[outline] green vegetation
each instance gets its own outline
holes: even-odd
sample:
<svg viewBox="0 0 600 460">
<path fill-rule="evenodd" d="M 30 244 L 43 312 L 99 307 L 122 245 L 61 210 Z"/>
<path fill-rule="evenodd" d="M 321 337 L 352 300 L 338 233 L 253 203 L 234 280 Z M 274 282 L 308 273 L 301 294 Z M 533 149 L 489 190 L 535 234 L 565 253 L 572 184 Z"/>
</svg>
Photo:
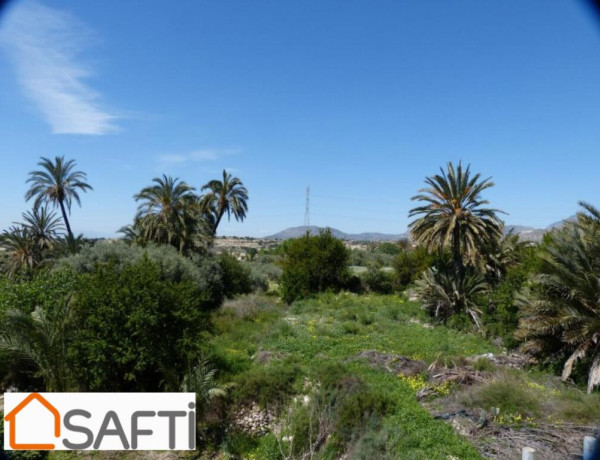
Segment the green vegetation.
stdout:
<svg viewBox="0 0 600 460">
<path fill-rule="evenodd" d="M 34 210 L 45 204 L 49 204 L 60 209 L 67 232 L 68 237 L 71 241 L 74 238 L 67 215 L 67 210 L 70 214 L 73 199 L 81 206 L 79 192 L 85 192 L 93 188 L 86 182 L 87 178 L 86 173 L 79 171 L 72 171 L 76 164 L 74 160 L 65 161 L 64 157 L 57 156 L 53 162 L 47 158 L 42 158 L 38 164 L 42 169 L 30 172 L 27 182 L 31 184 L 25 196 L 26 200 L 34 199 Z"/>
<path fill-rule="evenodd" d="M 176 178 L 164 175 L 163 177 L 153 179 L 154 185 L 145 188 L 133 197 L 140 203 L 133 226 L 121 228 L 121 231 L 131 240 L 140 244 L 151 242 L 158 244 L 168 244 L 176 247 L 180 253 L 188 253 L 203 250 L 208 242 L 208 230 L 210 226 L 206 214 L 200 205 L 192 187 Z"/>
<path fill-rule="evenodd" d="M 259 249 L 251 247 L 236 255 L 213 245 L 217 228 L 225 215 L 243 221 L 247 213 L 248 192 L 241 181 L 224 171 L 222 179 L 206 182 L 201 196 L 183 180 L 163 175 L 133 197 L 140 204 L 132 225 L 122 227 L 123 241 L 91 241 L 72 234 L 67 214 L 80 192 L 90 190 L 85 173 L 73 170 L 76 163 L 59 158 L 40 161 L 41 170 L 30 173 L 28 199 L 35 198 L 35 207 L 1 235 L 0 288 L 0 382 L 4 388 L 53 391 L 194 391 L 197 396 L 198 456 L 205 458 L 401 458 L 480 458 L 481 445 L 457 435 L 449 424 L 431 415 L 458 406 L 478 413 L 496 429 L 542 426 L 553 430 L 565 424 L 595 424 L 600 410 L 600 398 L 593 391 L 600 382 L 598 287 L 600 272 L 600 211 L 585 202 L 576 220 L 548 234 L 541 244 L 527 244 L 505 229 L 482 195 L 493 183 L 459 164 L 425 180 L 428 187 L 412 198 L 425 203 L 411 210 L 411 240 L 347 246 L 328 230 Z M 48 207 L 61 208 L 62 221 Z M 519 348 L 528 355 L 506 355 Z M 562 368 L 562 382 L 553 374 Z"/>
<path fill-rule="evenodd" d="M 393 296 L 359 296 L 347 293 L 326 293 L 310 299 L 296 301 L 286 310 L 269 298 L 242 297 L 232 302 L 227 301 L 214 317 L 218 332 L 211 341 L 215 360 L 223 370 L 222 378 L 235 384 L 229 403 L 233 410 L 250 399 L 267 408 L 280 412 L 284 424 L 282 432 L 265 436 L 246 448 L 242 455 L 260 458 L 284 458 L 279 448 L 297 458 L 313 449 L 326 458 L 335 458 L 344 452 L 361 452 L 361 459 L 375 446 L 386 454 L 381 458 L 398 458 L 401 454 L 411 458 L 446 458 L 449 454 L 462 458 L 479 458 L 477 452 L 467 443 L 453 434 L 449 426 L 432 418 L 416 401 L 413 389 L 407 380 L 385 370 L 373 368 L 369 361 L 358 356 L 362 351 L 371 350 L 402 355 L 431 362 L 442 357 L 449 360 L 456 359 L 466 353 L 475 354 L 494 350 L 493 346 L 477 335 L 460 333 L 446 327 L 426 328 L 421 324 L 427 317 L 418 304 Z M 224 437 L 236 437 L 235 432 L 227 432 Z M 346 328 L 351 323 L 355 328 L 352 332 Z"/>
<path fill-rule="evenodd" d="M 340 240 L 333 237 L 330 230 L 325 230 L 315 237 L 307 233 L 304 237 L 289 241 L 283 248 L 283 259 L 281 263 L 283 270 L 281 281 L 282 298 L 290 304 L 293 300 L 315 293 L 322 292 L 328 290 L 339 290 L 343 287 L 347 277 L 348 251 Z"/>
<path fill-rule="evenodd" d="M 584 360 L 583 364 L 588 371 L 587 384 L 588 394 L 600 381 L 600 355 L 597 343 L 600 336 L 599 305 L 600 287 L 598 280 L 600 273 L 600 211 L 588 204 L 581 203 L 585 211 L 579 213 L 576 221 L 569 223 L 561 230 L 553 233 L 551 240 L 540 255 L 541 263 L 530 290 L 523 299 L 522 317 L 518 337 L 525 340 L 524 349 L 534 355 L 551 358 L 555 361 L 564 362 L 562 379 L 566 381 L 571 375 L 578 360 Z"/>
<path fill-rule="evenodd" d="M 463 169 L 461 162 L 456 169 L 450 161 L 447 166 L 447 171 L 440 170 L 441 174 L 426 178 L 425 182 L 430 188 L 420 189 L 420 193 L 411 199 L 427 203 L 411 210 L 409 216 L 421 216 L 408 226 L 416 242 L 421 243 L 432 249 L 438 249 L 448 246 L 452 252 L 453 261 L 457 270 L 462 270 L 465 258 L 473 258 L 480 252 L 480 248 L 491 241 L 500 237 L 502 233 L 502 226 L 497 216 L 498 210 L 482 207 L 490 202 L 481 198 L 481 193 L 495 184 L 489 179 L 480 180 L 481 174 L 476 174 L 471 177 L 470 167 Z"/>
<path fill-rule="evenodd" d="M 201 190 L 210 190 L 207 194 L 203 196 L 201 203 L 203 208 L 209 210 L 212 216 L 212 235 L 216 234 L 218 226 L 226 212 L 229 220 L 232 213 L 236 220 L 243 221 L 248 210 L 247 202 L 249 198 L 247 189 L 243 185 L 242 181 L 223 170 L 222 181 L 216 180 L 212 180 L 203 186 Z"/>
</svg>

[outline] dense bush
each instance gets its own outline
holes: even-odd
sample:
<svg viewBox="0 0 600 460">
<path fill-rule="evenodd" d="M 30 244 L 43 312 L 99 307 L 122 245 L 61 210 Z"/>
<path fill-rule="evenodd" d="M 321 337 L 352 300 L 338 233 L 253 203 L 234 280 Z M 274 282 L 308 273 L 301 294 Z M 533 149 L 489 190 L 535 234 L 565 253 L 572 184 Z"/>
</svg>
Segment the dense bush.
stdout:
<svg viewBox="0 0 600 460">
<path fill-rule="evenodd" d="M 145 257 L 118 270 L 114 262 L 98 266 L 92 272 L 81 275 L 78 289 L 76 293 L 75 331 L 72 346 L 73 371 L 80 388 L 87 391 L 155 391 L 161 388 L 178 388 L 180 379 L 190 368 L 201 352 L 204 334 L 208 327 L 207 311 L 213 306 L 211 298 L 198 292 L 196 285 L 190 281 L 175 282 L 163 279 L 159 265 Z"/>
<path fill-rule="evenodd" d="M 391 272 L 374 268 L 370 268 L 362 277 L 366 288 L 369 292 L 383 294 L 390 294 L 394 291 L 394 287 L 393 283 L 394 279 L 394 274 Z"/>
<path fill-rule="evenodd" d="M 434 257 L 423 247 L 416 247 L 418 248 L 405 250 L 399 253 L 395 259 L 393 264 L 395 272 L 394 286 L 396 290 L 402 290 L 411 284 L 427 269 L 431 267 L 434 261 Z"/>
<path fill-rule="evenodd" d="M 394 259 L 394 255 L 386 253 L 372 251 L 361 249 L 353 249 L 349 251 L 349 264 L 353 266 L 368 267 L 373 267 L 378 268 L 388 266 L 392 266 Z"/>
<path fill-rule="evenodd" d="M 513 337 L 518 325 L 519 315 L 519 294 L 525 285 L 530 276 L 536 269 L 538 263 L 536 247 L 527 247 L 518 263 L 507 268 L 505 274 L 487 295 L 482 298 L 480 303 L 484 308 L 483 322 L 485 326 L 486 334 L 493 337 L 501 337 L 508 348 L 515 348 L 519 342 Z"/>
<path fill-rule="evenodd" d="M 34 280 L 23 282 L 15 282 L 2 277 L 0 280 L 0 317 L 2 317 L 4 312 L 8 309 L 15 309 L 29 313 L 31 313 L 37 306 L 45 309 L 52 308 L 74 290 L 76 286 L 76 275 L 71 269 L 64 270 L 46 271 L 38 273 Z"/>
<path fill-rule="evenodd" d="M 277 281 L 280 277 L 282 273 L 281 267 L 274 262 L 260 261 L 255 260 L 253 261 L 246 261 L 245 263 L 250 269 L 252 271 L 253 277 L 267 280 L 268 281 Z"/>
<path fill-rule="evenodd" d="M 236 402 L 242 404 L 251 402 L 255 402 L 264 407 L 275 407 L 285 402 L 296 390 L 296 383 L 301 374 L 301 369 L 296 363 L 285 361 L 274 362 L 266 366 L 255 367 L 251 370 L 245 373 L 239 375 L 233 391 Z"/>
<path fill-rule="evenodd" d="M 401 248 L 398 244 L 391 242 L 383 242 L 379 244 L 378 244 L 376 248 L 376 251 L 380 253 L 384 254 L 393 255 L 391 256 L 397 255 L 401 252 Z"/>
<path fill-rule="evenodd" d="M 208 256 L 195 256 L 191 258 L 185 257 L 178 253 L 174 247 L 167 245 L 156 246 L 151 244 L 144 247 L 129 245 L 120 241 L 101 241 L 92 246 L 84 248 L 80 253 L 61 259 L 57 264 L 57 270 L 67 265 L 79 273 L 89 273 L 96 269 L 96 265 L 111 262 L 115 268 L 135 263 L 144 257 L 159 265 L 162 277 L 173 282 L 190 281 L 194 283 L 199 291 L 211 298 L 216 306 L 220 303 L 223 297 L 223 271 L 218 261 Z"/>
<path fill-rule="evenodd" d="M 155 391 L 159 389 L 177 389 L 182 377 L 200 356 L 209 326 L 208 312 L 216 306 L 212 289 L 200 290 L 198 283 L 186 276 L 165 275 L 164 266 L 143 256 L 132 263 L 120 263 L 115 259 L 105 263 L 98 263 L 79 274 L 66 264 L 29 282 L 14 285 L 1 283 L 0 296 L 3 310 L 0 327 L 0 346 L 7 365 L 1 377 L 5 385 L 16 385 L 21 389 L 44 389 L 52 391 Z"/>
<path fill-rule="evenodd" d="M 16 282 L 5 279 L 0 279 L 0 332 L 14 329 L 14 325 L 8 324 L 7 313 L 10 317 L 14 311 L 19 313 L 28 320 L 33 312 L 37 309 L 43 311 L 53 311 L 63 303 L 68 296 L 76 287 L 77 277 L 71 270 L 64 270 L 54 272 L 42 271 L 31 281 Z M 0 351 L 0 384 L 5 388 L 11 385 L 21 389 L 39 389 L 43 383 L 40 379 L 38 367 L 31 362 L 21 360 L 20 356 L 5 348 Z M 45 342 L 42 352 L 49 352 L 49 343 Z"/>
<path fill-rule="evenodd" d="M 230 298 L 240 294 L 247 294 L 253 291 L 253 283 L 252 274 L 249 268 L 236 259 L 234 256 L 227 253 L 223 253 L 218 256 L 218 262 L 221 268 L 223 279 L 224 296 Z"/>
<path fill-rule="evenodd" d="M 349 254 L 342 241 L 334 237 L 328 229 L 313 237 L 308 234 L 301 238 L 286 241 L 282 265 L 283 271 L 281 279 L 281 286 L 283 299 L 290 304 L 293 300 L 315 293 L 325 291 L 329 289 L 338 290 L 342 288 L 348 275 L 347 270 Z"/>
</svg>

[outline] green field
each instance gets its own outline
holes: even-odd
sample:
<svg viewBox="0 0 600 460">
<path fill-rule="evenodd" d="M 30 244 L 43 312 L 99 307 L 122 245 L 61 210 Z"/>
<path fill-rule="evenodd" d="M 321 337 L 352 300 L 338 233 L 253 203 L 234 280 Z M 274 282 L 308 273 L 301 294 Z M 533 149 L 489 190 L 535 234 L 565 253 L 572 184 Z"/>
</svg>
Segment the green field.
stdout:
<svg viewBox="0 0 600 460">
<path fill-rule="evenodd" d="M 269 404 L 269 397 L 281 397 L 281 393 L 302 393 L 304 378 L 313 379 L 330 366 L 338 364 L 363 380 L 371 390 L 393 400 L 393 405 L 373 432 L 363 433 L 362 444 L 368 437 L 379 441 L 380 458 L 417 458 L 446 459 L 454 457 L 463 459 L 480 458 L 476 450 L 466 441 L 454 433 L 450 426 L 433 418 L 416 400 L 414 387 L 409 379 L 401 378 L 383 370 L 373 369 L 366 361 L 349 359 L 366 350 L 376 350 L 431 362 L 435 359 L 447 359 L 493 351 L 494 347 L 479 336 L 459 333 L 445 327 L 425 328 L 419 321 L 427 321 L 418 304 L 393 296 L 359 296 L 343 293 L 338 295 L 325 294 L 315 298 L 296 302 L 286 309 L 265 298 L 240 299 L 226 304 L 215 318 L 220 332 L 212 340 L 216 355 L 226 371 L 221 375 L 222 379 L 236 382 L 235 391 L 241 401 L 248 396 L 248 386 L 257 381 L 261 382 L 256 397 L 261 404 Z M 255 444 L 247 443 L 248 451 L 230 452 L 260 459 L 273 444 L 272 435 L 268 435 Z M 266 364 L 257 363 L 255 357 L 260 352 L 268 351 L 277 357 Z"/>
</svg>

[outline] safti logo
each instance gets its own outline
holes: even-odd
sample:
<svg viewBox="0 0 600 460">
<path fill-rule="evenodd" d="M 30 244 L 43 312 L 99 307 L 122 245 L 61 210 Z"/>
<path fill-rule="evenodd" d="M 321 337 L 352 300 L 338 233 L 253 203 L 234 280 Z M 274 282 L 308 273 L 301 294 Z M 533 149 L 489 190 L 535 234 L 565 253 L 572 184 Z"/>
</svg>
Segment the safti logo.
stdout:
<svg viewBox="0 0 600 460">
<path fill-rule="evenodd" d="M 196 427 L 195 416 L 195 393 L 4 393 L 4 444 L 6 450 L 195 450 Z"/>
</svg>

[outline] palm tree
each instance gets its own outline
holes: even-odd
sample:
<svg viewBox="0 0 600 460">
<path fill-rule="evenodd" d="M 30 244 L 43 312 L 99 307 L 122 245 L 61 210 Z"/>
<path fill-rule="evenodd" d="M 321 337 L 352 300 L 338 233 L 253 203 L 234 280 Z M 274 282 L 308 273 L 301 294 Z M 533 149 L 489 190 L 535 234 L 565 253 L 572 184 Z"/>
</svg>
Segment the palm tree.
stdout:
<svg viewBox="0 0 600 460">
<path fill-rule="evenodd" d="M 589 364 L 587 391 L 590 392 L 600 381 L 600 282 L 600 211 L 586 203 L 579 203 L 585 210 L 578 214 L 577 221 L 568 223 L 560 230 L 555 230 L 552 234 L 549 243 L 540 255 L 541 264 L 533 280 L 533 287 L 525 290 L 520 299 L 521 317 L 516 337 L 524 342 L 521 348 L 526 352 L 545 358 L 551 357 L 564 359 L 563 380 L 569 379 L 575 362 L 587 356 Z"/>
<path fill-rule="evenodd" d="M 48 211 L 45 206 L 22 214 L 24 222 L 20 224 L 16 222 L 0 236 L 0 241 L 9 253 L 8 262 L 5 267 L 5 271 L 10 277 L 22 272 L 30 277 L 33 270 L 41 264 L 51 251 L 59 246 L 60 240 L 58 234 L 62 227 L 55 213 Z"/>
<path fill-rule="evenodd" d="M 480 252 L 484 255 L 479 261 L 481 271 L 485 272 L 488 280 L 494 284 L 501 281 L 506 275 L 509 268 L 519 264 L 529 243 L 520 240 L 519 235 L 514 233 L 512 229 L 499 239 L 492 239 L 486 243 Z"/>
<path fill-rule="evenodd" d="M 59 250 L 61 255 L 73 255 L 77 254 L 82 250 L 86 243 L 86 241 L 82 234 L 75 236 L 70 236 L 68 235 L 60 240 L 60 246 Z"/>
<path fill-rule="evenodd" d="M 136 243 L 142 243 L 142 237 L 141 239 L 139 224 L 135 223 L 131 224 L 121 227 L 117 232 L 123 234 L 123 240 L 129 245 Z"/>
<path fill-rule="evenodd" d="M 67 214 L 67 210 L 70 212 L 73 199 L 81 206 L 79 191 L 85 192 L 93 189 L 86 181 L 88 176 L 83 172 L 73 170 L 76 164 L 74 160 L 65 161 L 64 156 L 57 156 L 53 163 L 50 159 L 42 157 L 38 164 L 42 169 L 30 172 L 27 183 L 31 183 L 30 189 L 25 193 L 25 199 L 28 200 L 35 197 L 34 208 L 38 208 L 42 204 L 50 204 L 60 207 L 64 223 L 67 230 L 68 235 L 72 240 L 73 236 Z"/>
<path fill-rule="evenodd" d="M 227 213 L 228 219 L 233 215 L 236 220 L 243 221 L 246 216 L 248 208 L 247 202 L 249 198 L 247 190 L 240 179 L 235 177 L 223 170 L 223 176 L 222 181 L 216 180 L 212 180 L 203 186 L 201 190 L 210 190 L 202 197 L 202 203 L 214 212 L 213 234 L 216 234 L 218 226 L 223 216 Z"/>
<path fill-rule="evenodd" d="M 22 225 L 28 230 L 35 246 L 40 253 L 54 248 L 58 241 L 58 234 L 63 228 L 58 218 L 54 212 L 49 212 L 46 206 L 44 206 L 22 214 L 24 221 Z"/>
<path fill-rule="evenodd" d="M 8 310 L 5 314 L 4 326 L 0 333 L 0 350 L 14 354 L 18 357 L 31 362 L 37 367 L 38 375 L 43 378 L 47 391 L 68 391 L 72 389 L 72 382 L 68 357 L 68 349 L 73 311 L 70 299 L 68 299 L 49 310 L 38 308 L 30 314 L 20 310 Z"/>
<path fill-rule="evenodd" d="M 463 254 L 472 256 L 478 249 L 490 239 L 499 238 L 502 232 L 502 225 L 496 214 L 501 211 L 485 207 L 489 202 L 481 198 L 481 193 L 494 185 L 490 178 L 480 181 L 480 174 L 471 175 L 470 165 L 464 170 L 460 161 L 457 168 L 450 162 L 447 166 L 447 172 L 440 168 L 441 174 L 426 178 L 425 182 L 429 187 L 421 189 L 412 199 L 427 203 L 410 210 L 409 217 L 421 216 L 408 225 L 415 242 L 426 245 L 429 249 L 451 246 L 456 271 L 464 270 Z"/>
<path fill-rule="evenodd" d="M 180 391 L 185 392 L 192 392 L 196 393 L 197 405 L 198 409 L 201 409 L 214 398 L 226 396 L 227 392 L 232 386 L 231 384 L 218 385 L 215 378 L 217 370 L 211 366 L 207 360 L 203 360 L 188 373 L 184 376 L 180 387 Z"/>
<path fill-rule="evenodd" d="M 30 231 L 22 225 L 12 225 L 9 229 L 4 231 L 0 237 L 0 241 L 9 254 L 8 259 L 3 270 L 8 276 L 12 277 L 20 273 L 24 273 L 29 277 L 32 271 L 35 266 L 37 261 L 35 244 Z"/>
<path fill-rule="evenodd" d="M 134 224 L 134 234 L 129 229 L 123 228 L 126 235 L 133 236 L 136 231 L 143 240 L 157 243 L 174 245 L 181 253 L 192 246 L 197 228 L 199 216 L 199 206 L 197 197 L 194 193 L 194 188 L 179 179 L 164 175 L 162 177 L 153 179 L 154 185 L 145 188 L 133 197 L 140 202 Z"/>
<path fill-rule="evenodd" d="M 477 298 L 489 288 L 485 279 L 477 270 L 473 269 L 458 271 L 451 270 L 447 271 L 430 268 L 416 281 L 415 286 L 417 295 L 423 303 L 423 308 L 440 321 L 445 322 L 455 314 L 464 313 L 474 322 L 478 330 L 481 330 L 481 312 L 477 306 Z"/>
</svg>

